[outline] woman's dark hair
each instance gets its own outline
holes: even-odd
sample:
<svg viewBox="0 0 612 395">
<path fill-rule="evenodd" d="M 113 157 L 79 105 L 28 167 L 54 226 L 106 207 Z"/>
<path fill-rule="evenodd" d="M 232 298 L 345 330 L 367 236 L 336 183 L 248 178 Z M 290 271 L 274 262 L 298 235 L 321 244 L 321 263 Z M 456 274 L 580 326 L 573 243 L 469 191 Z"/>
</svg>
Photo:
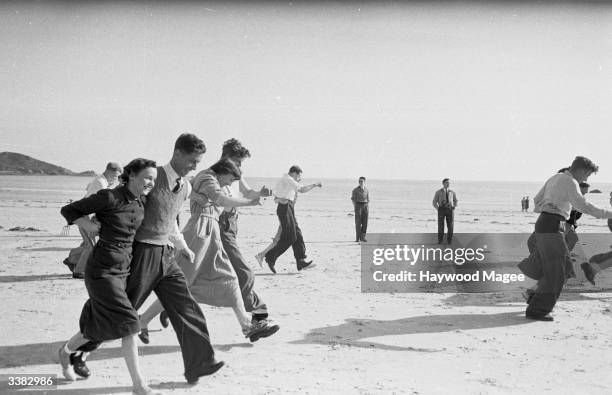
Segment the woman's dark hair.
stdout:
<svg viewBox="0 0 612 395">
<path fill-rule="evenodd" d="M 132 174 L 136 175 L 146 168 L 157 167 L 156 162 L 152 160 L 142 158 L 138 158 L 131 161 L 123 168 L 123 172 L 120 177 L 121 182 L 126 185 L 129 180 L 129 176 Z"/>
<path fill-rule="evenodd" d="M 215 174 L 220 175 L 230 174 L 238 180 L 240 180 L 241 176 L 241 171 L 235 163 L 229 159 L 225 158 L 221 159 L 210 167 L 210 168 Z"/>
</svg>

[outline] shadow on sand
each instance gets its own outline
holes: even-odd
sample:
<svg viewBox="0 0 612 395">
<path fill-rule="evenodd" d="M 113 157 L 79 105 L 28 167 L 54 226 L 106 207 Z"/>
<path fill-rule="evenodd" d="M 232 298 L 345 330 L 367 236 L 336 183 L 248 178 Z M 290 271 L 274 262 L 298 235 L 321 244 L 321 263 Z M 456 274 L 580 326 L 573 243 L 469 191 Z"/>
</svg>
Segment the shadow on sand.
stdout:
<svg viewBox="0 0 612 395">
<path fill-rule="evenodd" d="M 58 351 L 64 341 L 59 342 L 26 344 L 22 345 L 4 346 L 0 346 L 0 368 L 4 368 L 24 366 L 52 364 L 58 363 Z M 87 359 L 89 361 L 103 360 L 117 358 L 122 358 L 121 347 L 102 347 L 89 355 Z M 140 356 L 144 356 L 180 352 L 180 348 L 178 345 L 174 346 L 163 345 L 157 346 L 145 346 L 139 345 L 138 351 Z M 235 347 L 246 348 L 254 347 L 251 343 L 236 343 L 234 344 L 213 344 L 214 349 L 222 351 L 228 351 Z"/>
<path fill-rule="evenodd" d="M 92 395 L 97 395 L 123 393 L 132 393 L 132 387 L 128 386 L 116 387 L 79 388 L 61 388 L 64 386 L 72 384 L 73 382 L 62 378 L 58 378 L 57 389 L 44 391 L 43 389 L 37 390 L 12 390 L 4 387 L 0 385 L 1 394 L 15 394 L 21 395 L 25 394 L 32 395 L 39 395 L 49 393 L 60 395 L 79 395 L 83 394 Z M 151 388 L 155 390 L 168 390 L 192 388 L 195 387 L 185 382 L 165 382 L 163 383 L 150 385 Z"/>
<path fill-rule="evenodd" d="M 36 248 L 20 247 L 16 249 L 20 251 L 42 252 L 50 252 L 65 251 L 69 251 L 73 248 L 59 247 L 42 247 Z"/>
<path fill-rule="evenodd" d="M 52 274 L 36 275 L 14 276 L 0 276 L 0 283 L 23 282 L 40 281 L 55 280 L 72 279 L 72 274 L 68 273 L 66 274 Z"/>
<path fill-rule="evenodd" d="M 312 329 L 302 340 L 291 342 L 293 344 L 305 344 L 340 345 L 387 350 L 425 352 L 435 352 L 442 351 L 442 349 L 430 349 L 396 346 L 361 340 L 377 337 L 429 333 L 440 333 L 456 331 L 520 325 L 525 325 L 531 323 L 525 319 L 523 311 L 492 314 L 460 314 L 420 316 L 388 321 L 364 319 L 348 319 L 341 325 Z"/>
<path fill-rule="evenodd" d="M 465 293 L 455 294 L 441 301 L 449 306 L 469 306 L 506 307 L 518 304 L 525 304 L 525 300 L 520 292 L 501 292 L 497 293 Z M 612 292 L 612 287 L 587 289 L 580 286 L 566 286 L 563 291 L 558 302 L 569 301 L 581 301 L 604 300 L 611 299 L 612 296 L 597 296 L 597 294 L 604 293 L 608 293 Z M 589 296 L 591 294 L 594 296 Z"/>
</svg>

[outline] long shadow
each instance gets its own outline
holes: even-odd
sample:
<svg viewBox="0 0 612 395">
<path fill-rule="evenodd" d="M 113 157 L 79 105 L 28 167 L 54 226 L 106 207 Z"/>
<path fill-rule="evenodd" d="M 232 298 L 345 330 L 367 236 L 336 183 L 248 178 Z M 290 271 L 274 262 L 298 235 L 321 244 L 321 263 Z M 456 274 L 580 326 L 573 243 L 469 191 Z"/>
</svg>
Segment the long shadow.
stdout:
<svg viewBox="0 0 612 395">
<path fill-rule="evenodd" d="M 80 395 L 84 394 L 91 395 L 99 395 L 121 393 L 131 393 L 132 387 L 127 386 L 117 387 L 76 388 L 71 389 L 67 388 L 62 388 L 62 386 L 69 385 L 75 382 L 66 380 L 62 378 L 58 378 L 57 389 L 51 390 L 13 390 L 0 386 L 1 394 L 16 394 L 39 395 L 49 393 L 61 395 Z M 164 383 L 150 385 L 151 388 L 155 390 L 170 390 L 191 388 L 195 387 L 185 382 L 162 382 Z"/>
<path fill-rule="evenodd" d="M 470 306 L 505 307 L 517 303 L 526 303 L 520 292 L 514 292 L 504 292 L 481 294 L 483 293 L 461 293 L 455 294 L 443 300 L 443 303 L 452 306 Z M 591 294 L 608 293 L 612 292 L 612 287 L 587 289 L 580 286 L 566 286 L 563 291 L 559 299 L 560 302 L 565 301 L 581 301 L 604 300 L 611 299 L 612 296 L 596 296 L 590 297 L 585 295 Z"/>
<path fill-rule="evenodd" d="M 64 395 L 73 395 L 77 394 L 80 395 L 84 394 L 93 395 L 114 394 L 119 393 L 131 393 L 132 388 L 128 386 L 118 387 L 108 387 L 86 388 L 62 389 L 62 385 L 67 385 L 73 383 L 72 381 L 58 379 L 57 389 L 51 390 L 52 389 L 46 390 L 42 389 L 38 390 L 16 390 L 6 389 L 6 393 L 4 388 L 0 387 L 3 394 L 11 394 L 20 395 L 24 394 L 31 395 L 37 395 L 50 393 Z M 154 388 L 157 386 L 151 386 Z"/>
<path fill-rule="evenodd" d="M 275 273 L 277 274 L 271 273 L 256 273 L 253 275 L 258 276 L 262 276 L 266 277 L 273 276 L 293 276 L 298 274 L 300 273 L 294 272 L 285 272 L 281 273 Z"/>
<path fill-rule="evenodd" d="M 17 250 L 24 251 L 46 252 L 69 251 L 73 248 L 57 247 L 45 247 L 35 248 L 19 247 L 21 248 L 17 248 Z"/>
<path fill-rule="evenodd" d="M 23 282 L 42 281 L 53 280 L 72 279 L 72 274 L 68 273 L 69 274 L 52 274 L 36 275 L 14 276 L 0 276 L 0 283 Z"/>
<path fill-rule="evenodd" d="M 345 323 L 339 325 L 312 329 L 302 340 L 290 342 L 294 344 L 346 345 L 348 346 L 386 350 L 426 352 L 437 352 L 442 350 L 396 346 L 361 340 L 376 337 L 429 333 L 441 333 L 459 330 L 466 330 L 523 325 L 531 323 L 524 318 L 524 311 L 492 314 L 465 314 L 420 316 L 388 321 L 364 319 L 347 319 Z"/>
<path fill-rule="evenodd" d="M 35 365 L 54 364 L 58 363 L 58 351 L 64 341 L 59 342 L 26 344 L 25 345 L 5 346 L 0 346 L 0 368 L 5 368 Z M 90 354 L 87 359 L 89 361 L 94 361 L 118 358 L 122 358 L 121 347 L 102 347 Z M 139 346 L 139 356 L 145 356 L 180 352 L 180 346 L 159 345 L 161 346 Z M 249 343 L 237 343 L 235 344 L 213 344 L 213 348 L 223 351 L 228 351 L 236 347 L 245 348 L 254 347 Z"/>
</svg>

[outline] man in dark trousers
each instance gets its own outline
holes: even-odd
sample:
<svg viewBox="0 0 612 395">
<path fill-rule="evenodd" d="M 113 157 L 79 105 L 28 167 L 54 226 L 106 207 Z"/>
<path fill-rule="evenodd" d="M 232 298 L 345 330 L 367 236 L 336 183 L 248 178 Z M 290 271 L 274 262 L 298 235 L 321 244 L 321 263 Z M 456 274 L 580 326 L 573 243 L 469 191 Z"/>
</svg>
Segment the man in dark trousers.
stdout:
<svg viewBox="0 0 612 395">
<path fill-rule="evenodd" d="M 438 244 L 442 244 L 444 233 L 444 223 L 446 220 L 447 230 L 447 238 L 448 244 L 452 243 L 453 230 L 454 224 L 454 211 L 457 206 L 458 201 L 455 192 L 449 189 L 450 180 L 446 177 L 442 182 L 443 188 L 437 190 L 434 196 L 432 204 L 438 213 Z"/>
<path fill-rule="evenodd" d="M 255 278 L 253 272 L 241 253 L 237 243 L 238 221 L 238 213 L 236 208 L 222 212 L 219 221 L 223 248 L 227 254 L 233 268 L 236 273 L 244 302 L 245 310 L 252 313 L 252 320 L 257 321 L 268 319 L 268 311 L 266 305 L 260 296 L 254 290 L 254 284 Z M 241 195 L 249 199 L 256 199 L 262 197 L 266 197 L 271 195 L 271 191 L 264 186 L 258 191 L 252 189 L 247 183 L 243 175 L 240 180 L 234 182 L 231 186 L 225 187 L 225 191 L 227 195 L 236 197 Z M 232 138 L 224 142 L 222 149 L 222 154 L 221 159 L 229 159 L 240 168 L 243 161 L 251 156 L 249 150 L 245 147 L 236 139 Z"/>
<path fill-rule="evenodd" d="M 587 158 L 579 156 L 574 159 L 570 168 L 549 178 L 534 199 L 534 211 L 540 214 L 536 222 L 534 231 L 535 247 L 531 252 L 539 254 L 539 259 L 526 259 L 518 267 L 527 275 L 532 278 L 539 278 L 535 291 L 528 299 L 528 306 L 525 313 L 527 318 L 544 321 L 554 320 L 549 314 L 553 309 L 562 291 L 564 284 L 572 270 L 565 229 L 569 225 L 565 222 L 570 219 L 572 209 L 599 218 L 612 218 L 612 211 L 599 208 L 588 202 L 584 197 L 580 190 L 579 184 L 587 181 L 589 176 L 598 171 L 598 167 Z"/>
<path fill-rule="evenodd" d="M 172 158 L 168 164 L 157 168 L 158 175 L 155 185 L 147 197 L 144 218 L 136 233 L 133 247 L 130 274 L 127 281 L 126 292 L 134 308 L 138 310 L 154 290 L 165 309 L 176 333 L 182 352 L 185 369 L 185 377 L 188 383 L 196 384 L 201 376 L 213 374 L 225 364 L 221 361 L 216 361 L 208 332 L 205 318 L 198 304 L 190 294 L 185 277 L 175 260 L 169 259 L 172 253 L 181 254 L 193 262 L 194 254 L 187 246 L 175 219 L 190 193 L 191 186 L 185 176 L 196 168 L 206 151 L 204 143 L 194 134 L 182 134 L 176 141 Z M 90 352 L 99 347 L 100 343 L 88 342 L 78 350 Z"/>
<path fill-rule="evenodd" d="M 365 237 L 367 232 L 368 219 L 369 213 L 368 207 L 369 201 L 369 192 L 365 185 L 366 178 L 362 176 L 363 177 L 359 177 L 359 185 L 353 189 L 351 199 L 354 207 L 355 221 L 356 242 L 365 242 L 367 241 Z"/>
<path fill-rule="evenodd" d="M 298 271 L 301 271 L 312 264 L 312 260 L 306 262 L 306 250 L 301 230 L 298 225 L 295 215 L 294 207 L 294 203 L 297 193 L 304 193 L 309 191 L 316 187 L 322 187 L 321 182 L 304 186 L 300 185 L 302 170 L 299 166 L 295 165 L 289 169 L 288 174 L 284 174 L 277 184 L 274 191 L 275 199 L 277 203 L 277 216 L 279 220 L 281 228 L 281 233 L 278 243 L 265 254 L 265 260 L 272 272 L 276 273 L 275 265 L 278 258 L 290 247 L 292 247 Z"/>
<path fill-rule="evenodd" d="M 182 255 L 190 261 L 194 260 L 194 254 L 187 246 L 176 221 L 177 216 L 190 194 L 191 186 L 185 176 L 196 168 L 206 151 L 204 143 L 194 134 L 182 134 L 176 141 L 172 158 L 168 164 L 158 168 L 158 177 L 155 186 L 148 196 L 145 208 L 145 217 L 136 234 L 131 265 L 131 272 L 126 291 L 135 309 L 140 308 L 152 291 L 156 293 L 165 310 L 176 333 L 182 352 L 185 369 L 185 377 L 190 384 L 196 384 L 199 377 L 212 374 L 223 366 L 223 362 L 216 362 L 208 331 L 205 318 L 198 304 L 190 294 L 185 277 L 175 260 L 169 259 L 174 249 L 169 247 L 169 241 L 174 245 L 175 253 Z"/>
</svg>

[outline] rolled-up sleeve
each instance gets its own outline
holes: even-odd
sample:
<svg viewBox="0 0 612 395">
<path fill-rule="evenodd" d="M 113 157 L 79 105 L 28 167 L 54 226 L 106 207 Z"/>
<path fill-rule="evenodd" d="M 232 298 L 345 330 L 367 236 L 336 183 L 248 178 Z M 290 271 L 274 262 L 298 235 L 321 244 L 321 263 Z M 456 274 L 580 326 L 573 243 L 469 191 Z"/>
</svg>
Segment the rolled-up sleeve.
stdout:
<svg viewBox="0 0 612 395">
<path fill-rule="evenodd" d="M 109 190 L 103 189 L 90 196 L 71 203 L 61 208 L 61 214 L 67 221 L 69 225 L 73 224 L 75 220 L 84 216 L 99 212 L 111 206 L 113 201 L 112 197 L 113 197 Z"/>
</svg>

